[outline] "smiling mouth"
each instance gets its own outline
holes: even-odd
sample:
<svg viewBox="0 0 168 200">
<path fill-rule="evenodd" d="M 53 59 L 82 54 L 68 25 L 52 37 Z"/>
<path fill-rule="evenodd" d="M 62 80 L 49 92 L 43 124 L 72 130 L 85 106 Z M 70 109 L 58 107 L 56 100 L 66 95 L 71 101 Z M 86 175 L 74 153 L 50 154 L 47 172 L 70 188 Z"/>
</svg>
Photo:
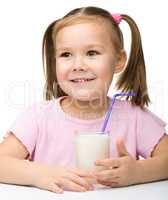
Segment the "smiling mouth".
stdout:
<svg viewBox="0 0 168 200">
<path fill-rule="evenodd" d="M 70 80 L 71 82 L 78 83 L 82 83 L 89 82 L 95 80 L 95 78 L 89 79 L 82 78 L 78 79 Z"/>
</svg>

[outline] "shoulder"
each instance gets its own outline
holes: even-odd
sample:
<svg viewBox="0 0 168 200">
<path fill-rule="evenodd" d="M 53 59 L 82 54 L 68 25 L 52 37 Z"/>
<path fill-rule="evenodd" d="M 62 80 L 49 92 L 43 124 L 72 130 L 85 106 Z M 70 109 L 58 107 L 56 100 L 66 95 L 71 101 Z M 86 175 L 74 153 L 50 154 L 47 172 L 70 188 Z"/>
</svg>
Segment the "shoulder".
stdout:
<svg viewBox="0 0 168 200">
<path fill-rule="evenodd" d="M 59 102 L 59 98 L 51 100 L 43 100 L 39 102 L 34 103 L 26 107 L 22 110 L 21 115 L 30 115 L 34 116 L 47 115 L 50 113 L 52 113 L 58 109 Z"/>
<path fill-rule="evenodd" d="M 147 123 L 152 121 L 157 123 L 163 126 L 167 125 L 166 124 L 166 122 L 165 122 L 148 108 L 146 107 L 143 109 L 142 110 L 139 106 L 133 105 L 132 104 L 130 101 L 124 100 L 117 100 L 116 103 L 116 108 L 120 108 L 121 112 L 127 114 L 128 117 L 133 119 L 137 121 L 140 121 L 144 123 Z"/>
<path fill-rule="evenodd" d="M 136 114 L 137 116 L 137 112 L 141 111 L 139 110 L 141 109 L 137 106 L 132 105 L 132 104 L 131 102 L 127 100 L 123 100 L 117 99 L 115 103 L 114 109 L 118 112 L 118 113 L 123 114 L 130 116 L 134 116 L 134 118 Z"/>
</svg>

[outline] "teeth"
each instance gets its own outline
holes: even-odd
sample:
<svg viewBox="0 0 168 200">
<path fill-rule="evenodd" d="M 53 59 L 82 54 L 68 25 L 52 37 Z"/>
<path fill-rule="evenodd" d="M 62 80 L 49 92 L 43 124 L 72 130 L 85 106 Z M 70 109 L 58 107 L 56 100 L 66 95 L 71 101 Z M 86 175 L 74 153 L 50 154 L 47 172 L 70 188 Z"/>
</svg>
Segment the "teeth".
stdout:
<svg viewBox="0 0 168 200">
<path fill-rule="evenodd" d="M 84 82 L 89 80 L 87 79 L 77 79 L 79 80 L 74 80 L 78 82 Z"/>
<path fill-rule="evenodd" d="M 80 79 L 76 80 L 72 80 L 75 82 L 84 82 L 89 80 L 87 79 Z"/>
<path fill-rule="evenodd" d="M 94 79 L 76 79 L 71 81 L 76 82 L 84 82 L 89 81 Z"/>
<path fill-rule="evenodd" d="M 75 79 L 70 81 L 74 82 L 78 82 L 81 83 L 94 80 L 96 78 L 88 79 L 84 78 L 82 79 Z"/>
</svg>

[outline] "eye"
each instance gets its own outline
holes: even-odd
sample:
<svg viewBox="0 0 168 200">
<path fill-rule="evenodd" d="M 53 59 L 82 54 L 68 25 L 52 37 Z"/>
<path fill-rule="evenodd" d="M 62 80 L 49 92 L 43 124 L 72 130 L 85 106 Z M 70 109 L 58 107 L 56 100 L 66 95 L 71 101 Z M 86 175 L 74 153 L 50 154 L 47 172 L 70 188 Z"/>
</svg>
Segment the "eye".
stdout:
<svg viewBox="0 0 168 200">
<path fill-rule="evenodd" d="M 100 52 L 93 50 L 91 50 L 87 52 L 88 55 L 93 56 L 100 54 L 98 53 Z"/>
<path fill-rule="evenodd" d="M 69 57 L 70 53 L 68 52 L 64 52 L 60 54 L 60 57 Z"/>
</svg>

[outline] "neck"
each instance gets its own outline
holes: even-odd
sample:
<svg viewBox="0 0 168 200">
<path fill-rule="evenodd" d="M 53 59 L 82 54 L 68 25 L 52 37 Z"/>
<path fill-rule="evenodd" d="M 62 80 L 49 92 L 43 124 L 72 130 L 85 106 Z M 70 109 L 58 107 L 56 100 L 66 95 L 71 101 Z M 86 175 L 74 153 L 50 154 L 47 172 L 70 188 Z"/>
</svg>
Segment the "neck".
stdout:
<svg viewBox="0 0 168 200">
<path fill-rule="evenodd" d="M 69 113 L 69 114 L 78 118 L 85 119 L 94 119 L 99 118 L 104 116 L 107 111 L 108 108 L 110 104 L 110 98 L 106 97 L 101 99 L 96 99 L 88 101 L 83 101 L 76 99 L 75 99 L 71 97 L 66 97 L 62 103 L 62 110 L 63 108 L 64 112 Z"/>
</svg>

